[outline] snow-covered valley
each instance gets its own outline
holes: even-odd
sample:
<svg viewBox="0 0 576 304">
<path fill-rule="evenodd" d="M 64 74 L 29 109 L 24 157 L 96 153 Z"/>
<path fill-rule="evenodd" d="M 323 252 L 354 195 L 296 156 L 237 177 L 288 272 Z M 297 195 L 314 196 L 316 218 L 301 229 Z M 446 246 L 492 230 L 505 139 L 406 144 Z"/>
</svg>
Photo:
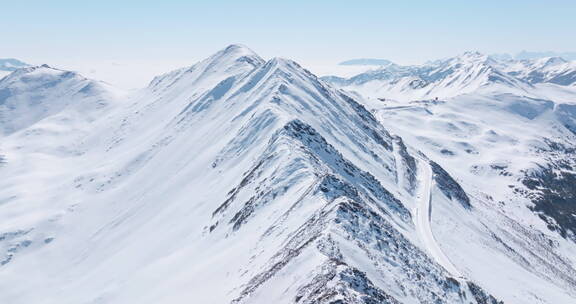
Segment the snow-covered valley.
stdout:
<svg viewBox="0 0 576 304">
<path fill-rule="evenodd" d="M 0 303 L 534 303 L 571 303 L 576 301 L 576 159 L 576 89 L 571 61 L 500 62 L 474 52 L 424 67 L 391 66 L 347 79 L 331 77 L 321 79 L 292 60 L 277 58 L 265 60 L 243 45 L 231 45 L 201 62 L 154 78 L 147 88 L 128 94 L 107 84 L 45 65 L 18 69 L 0 80 Z"/>
</svg>

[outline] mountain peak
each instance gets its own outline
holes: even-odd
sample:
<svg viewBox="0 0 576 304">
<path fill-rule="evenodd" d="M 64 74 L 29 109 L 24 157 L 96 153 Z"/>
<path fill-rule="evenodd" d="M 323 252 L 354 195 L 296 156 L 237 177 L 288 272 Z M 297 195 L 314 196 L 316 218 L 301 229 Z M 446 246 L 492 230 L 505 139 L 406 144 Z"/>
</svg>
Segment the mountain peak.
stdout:
<svg viewBox="0 0 576 304">
<path fill-rule="evenodd" d="M 248 50 L 252 52 L 252 50 L 245 45 L 241 44 L 231 44 L 224 48 L 225 51 L 243 50 Z"/>
<path fill-rule="evenodd" d="M 480 61 L 484 62 L 490 60 L 489 56 L 486 55 L 478 51 L 467 51 L 456 57 L 457 58 L 462 61 L 469 61 L 480 62 Z"/>
<path fill-rule="evenodd" d="M 56 79 L 59 78 L 70 78 L 77 77 L 80 79 L 85 80 L 86 78 L 75 72 L 70 71 L 62 70 L 52 67 L 47 64 L 43 64 L 41 65 L 29 66 L 21 68 L 15 70 L 9 74 L 3 79 L 1 83 L 9 83 L 20 82 L 23 77 L 34 77 L 35 80 L 37 78 L 41 81 L 45 81 L 50 78 Z M 30 82 L 28 80 L 24 82 Z"/>
<path fill-rule="evenodd" d="M 264 63 L 264 60 L 262 58 L 249 48 L 243 45 L 237 44 L 231 44 L 203 61 L 200 63 L 206 63 L 210 66 L 227 66 L 236 64 L 241 63 L 247 63 L 255 67 L 260 65 Z"/>
<path fill-rule="evenodd" d="M 299 66 L 299 64 L 293 60 L 281 57 L 274 57 L 269 60 L 265 63 L 268 64 L 278 66 L 295 66 L 293 65 Z"/>
<path fill-rule="evenodd" d="M 568 62 L 568 61 L 561 57 L 557 57 L 550 57 L 542 58 L 542 61 L 545 62 L 545 65 L 553 65 L 562 64 Z"/>
<path fill-rule="evenodd" d="M 214 56 L 218 55 L 231 56 L 238 57 L 247 56 L 256 57 L 260 58 L 255 52 L 248 47 L 244 45 L 240 44 L 231 44 L 226 47 L 215 54 Z"/>
<path fill-rule="evenodd" d="M 156 77 L 152 81 L 149 86 L 152 88 L 162 84 L 167 88 L 172 86 L 177 83 L 187 86 L 202 81 L 214 82 L 219 82 L 229 77 L 241 75 L 249 72 L 265 63 L 263 59 L 246 46 L 238 44 L 232 44 L 217 52 L 211 56 L 191 66 L 178 69 Z"/>
<path fill-rule="evenodd" d="M 482 56 L 484 55 L 480 52 L 476 50 L 472 50 L 470 51 L 466 51 L 462 54 L 464 55 L 471 56 Z"/>
</svg>

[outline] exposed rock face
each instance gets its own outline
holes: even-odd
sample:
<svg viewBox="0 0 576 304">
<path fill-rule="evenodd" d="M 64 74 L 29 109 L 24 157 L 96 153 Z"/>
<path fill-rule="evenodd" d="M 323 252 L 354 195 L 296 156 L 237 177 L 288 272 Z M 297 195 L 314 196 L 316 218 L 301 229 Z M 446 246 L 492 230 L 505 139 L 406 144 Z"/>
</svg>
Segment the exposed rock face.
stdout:
<svg viewBox="0 0 576 304">
<path fill-rule="evenodd" d="M 468 209 L 472 207 L 470 203 L 470 199 L 466 193 L 458 183 L 441 167 L 435 162 L 431 161 L 430 164 L 433 171 L 434 177 L 435 182 L 436 181 L 437 185 L 447 197 L 456 201 L 460 203 L 464 207 Z"/>
<path fill-rule="evenodd" d="M 524 185 L 534 193 L 530 195 L 534 204 L 532 210 L 539 214 L 540 218 L 546 222 L 549 229 L 559 232 L 564 238 L 569 238 L 576 242 L 576 176 L 573 172 L 572 166 L 567 164 L 560 165 L 556 164 L 547 168 L 543 168 L 528 175 L 523 181 Z"/>
</svg>

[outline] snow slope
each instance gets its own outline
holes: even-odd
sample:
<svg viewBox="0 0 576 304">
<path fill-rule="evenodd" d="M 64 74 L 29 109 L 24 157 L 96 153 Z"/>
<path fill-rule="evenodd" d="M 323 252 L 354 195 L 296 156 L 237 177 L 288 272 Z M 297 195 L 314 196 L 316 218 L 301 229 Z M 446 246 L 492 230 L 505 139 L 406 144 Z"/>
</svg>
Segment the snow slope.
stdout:
<svg viewBox="0 0 576 304">
<path fill-rule="evenodd" d="M 576 95 L 568 87 L 558 90 L 556 86 L 536 86 L 533 92 L 547 99 L 515 95 L 504 88 L 495 93 L 476 92 L 442 100 L 418 100 L 410 102 L 388 100 L 384 102 L 372 97 L 361 99 L 389 131 L 402 137 L 408 146 L 416 147 L 450 174 L 460 184 L 476 214 L 473 218 L 442 203 L 446 196 L 442 191 L 432 190 L 431 229 L 419 229 L 429 251 L 436 252 L 436 259 L 444 263 L 446 269 L 455 269 L 468 278 L 485 283 L 485 288 L 506 302 L 517 303 L 571 302 L 570 298 L 563 298 L 562 294 L 574 296 L 574 238 L 573 209 L 572 183 L 574 163 L 572 155 L 576 138 L 572 130 L 574 115 L 572 109 Z M 502 254 L 507 255 L 514 264 L 501 258 Z M 441 250 L 434 250 L 433 237 Z M 542 263 L 547 257 L 556 261 Z M 440 252 L 444 253 L 449 261 L 441 257 Z M 426 226 L 420 220 L 418 228 Z M 543 285 L 532 285 L 537 280 Z M 518 292 L 529 285 L 530 289 Z M 507 282 L 506 277 L 515 278 Z M 553 281 L 558 287 L 550 286 Z M 552 190 L 557 196 L 551 195 Z"/>
<path fill-rule="evenodd" d="M 568 61 L 560 57 L 548 57 L 539 59 L 515 61 L 508 61 L 504 63 L 503 70 L 509 74 L 529 82 L 532 83 L 551 83 L 566 86 L 576 84 L 576 62 L 572 61 Z"/>
<path fill-rule="evenodd" d="M 421 187 L 420 193 L 417 197 L 418 201 L 415 213 L 415 225 L 419 236 L 429 254 L 452 275 L 457 278 L 463 278 L 463 276 L 451 262 L 440 247 L 435 238 L 430 224 L 431 218 L 432 201 L 431 196 L 431 188 L 433 181 L 432 170 L 426 160 L 419 165 L 422 171 L 421 176 L 422 180 L 420 181 Z"/>
<path fill-rule="evenodd" d="M 332 87 L 291 60 L 276 58 L 265 61 L 245 46 L 231 45 L 197 64 L 156 77 L 146 89 L 128 96 L 103 86 L 85 96 L 77 90 L 89 79 L 44 67 L 27 83 L 27 69 L 11 74 L 10 112 L 22 105 L 29 107 L 32 94 L 41 92 L 39 112 L 13 112 L 0 142 L 0 301 L 10 303 L 458 303 L 567 303 L 574 300 L 574 243 L 546 230 L 542 220 L 525 207 L 510 217 L 496 203 L 484 202 L 483 187 L 469 187 L 482 178 L 466 179 L 450 163 L 439 160 L 437 151 L 417 140 L 425 130 L 420 125 L 410 134 L 401 117 L 404 110 L 426 113 L 425 105 L 401 105 L 396 119 L 386 118 L 387 109 L 378 108 L 365 99 L 376 115 L 357 102 L 353 95 Z M 510 108 L 513 113 L 533 115 L 522 105 Z M 481 140 L 508 140 L 488 132 Z M 562 109 L 564 120 L 570 122 L 570 110 Z M 27 123 L 14 127 L 22 115 Z M 535 106 L 549 107 L 534 100 Z M 21 89 L 32 82 L 30 90 Z"/>
<path fill-rule="evenodd" d="M 94 116 L 100 115 L 114 100 L 113 89 L 105 84 L 87 79 L 75 73 L 52 68 L 46 65 L 19 69 L 0 80 L 0 134 L 10 134 L 30 126 L 44 118 L 56 115 L 66 109 L 75 109 L 75 115 Z"/>
</svg>

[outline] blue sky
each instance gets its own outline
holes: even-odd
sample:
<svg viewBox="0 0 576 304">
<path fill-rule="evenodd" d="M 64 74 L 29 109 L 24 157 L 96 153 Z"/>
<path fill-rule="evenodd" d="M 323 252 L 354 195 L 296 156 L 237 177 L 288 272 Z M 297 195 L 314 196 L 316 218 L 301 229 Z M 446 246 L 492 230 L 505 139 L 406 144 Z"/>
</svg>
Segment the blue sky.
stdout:
<svg viewBox="0 0 576 304">
<path fill-rule="evenodd" d="M 538 1 L 501 1 L 268 1 L 127 1 L 30 1 L 3 1 L 0 22 L 2 46 L 0 50 L 0 57 L 14 57 L 33 62 L 45 62 L 49 63 L 114 61 L 119 62 L 193 62 L 203 58 L 231 43 L 246 44 L 265 58 L 276 56 L 292 58 L 306 65 L 329 64 L 352 58 L 365 57 L 385 58 L 401 63 L 416 63 L 457 54 L 467 50 L 477 50 L 488 53 L 515 52 L 523 50 L 576 51 L 576 0 Z"/>
</svg>

